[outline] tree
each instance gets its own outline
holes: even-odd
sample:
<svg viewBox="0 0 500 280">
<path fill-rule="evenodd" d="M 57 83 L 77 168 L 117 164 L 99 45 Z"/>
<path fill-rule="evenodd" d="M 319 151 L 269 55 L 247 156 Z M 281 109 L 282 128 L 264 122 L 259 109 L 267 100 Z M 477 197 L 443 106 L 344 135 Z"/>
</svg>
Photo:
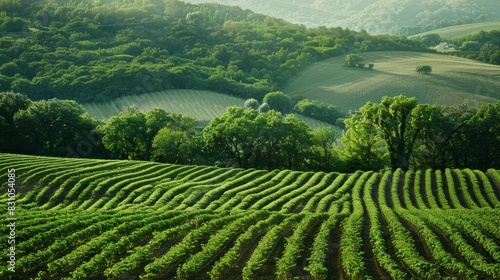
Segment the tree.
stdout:
<svg viewBox="0 0 500 280">
<path fill-rule="evenodd" d="M 448 157 L 447 155 L 450 144 L 450 140 L 459 128 L 454 120 L 447 114 L 444 106 L 436 105 L 424 104 L 419 106 L 415 114 L 419 114 L 418 119 L 426 123 L 413 124 L 422 126 L 422 130 L 417 139 L 414 150 L 412 164 L 416 168 L 423 169 L 428 168 L 444 170 L 448 166 Z"/>
<path fill-rule="evenodd" d="M 342 116 L 339 110 L 336 106 L 319 101 L 315 100 L 302 99 L 295 105 L 294 110 L 306 116 L 319 120 L 332 124 L 335 124 L 338 118 Z"/>
<path fill-rule="evenodd" d="M 129 108 L 115 116 L 111 117 L 101 129 L 101 130 L 104 135 L 102 141 L 105 147 L 115 155 L 122 159 L 138 160 L 146 158 L 147 142 L 147 132 L 146 119 L 145 115 L 137 110 L 137 108 Z"/>
<path fill-rule="evenodd" d="M 421 37 L 420 40 L 425 46 L 429 47 L 433 47 L 440 44 L 441 42 L 441 37 L 437 34 L 433 33 L 435 34 L 427 34 Z"/>
<path fill-rule="evenodd" d="M 26 110 L 33 102 L 24 95 L 18 93 L 8 92 L 0 92 L 0 124 L 2 132 L 0 136 L 0 152 L 6 152 L 17 153 L 21 152 L 19 144 L 21 144 L 19 140 L 22 136 L 21 131 L 17 130 L 14 121 L 14 115 L 19 111 Z"/>
<path fill-rule="evenodd" d="M 173 130 L 167 127 L 163 127 L 154 138 L 152 145 L 153 152 L 152 157 L 154 161 L 173 163 L 179 163 L 182 145 L 189 140 L 187 133 L 182 131 L 177 130 Z"/>
<path fill-rule="evenodd" d="M 500 47 L 494 44 L 490 43 L 485 43 L 481 48 L 479 52 L 479 59 L 482 61 L 486 62 L 490 62 L 491 57 L 495 54 L 496 51 L 500 49 Z"/>
<path fill-rule="evenodd" d="M 203 135 L 206 145 L 210 148 L 225 154 L 230 160 L 234 160 L 238 167 L 248 168 L 255 165 L 255 157 L 258 157 L 257 149 L 259 144 L 259 128 L 254 120 L 260 114 L 253 109 L 245 110 L 240 107 L 229 107 L 224 114 L 213 119 L 203 131 Z"/>
<path fill-rule="evenodd" d="M 253 98 L 249 98 L 251 99 L 247 99 L 244 103 L 244 105 L 243 107 L 245 110 L 251 108 L 255 110 L 258 110 L 260 106 L 259 102 L 255 99 Z"/>
<path fill-rule="evenodd" d="M 500 64 L 500 50 L 496 50 L 490 57 L 489 63 L 494 64 L 498 64 L 496 65 Z"/>
<path fill-rule="evenodd" d="M 364 67 L 364 58 L 361 56 L 357 54 L 348 54 L 345 58 L 345 64 L 348 66 L 354 67 L 359 65 L 363 65 Z"/>
<path fill-rule="evenodd" d="M 430 74 L 432 71 L 432 67 L 428 65 L 419 65 L 421 66 L 417 66 L 416 69 L 417 72 L 423 74 Z"/>
<path fill-rule="evenodd" d="M 305 167 L 305 160 L 312 145 L 312 137 L 311 132 L 307 125 L 292 115 L 284 117 L 279 112 L 272 110 L 264 114 L 252 109 L 244 110 L 240 107 L 229 107 L 224 114 L 213 119 L 203 131 L 203 138 L 208 149 L 219 153 L 219 160 L 227 163 L 226 165 L 247 168 L 265 168 L 269 169 L 282 168 L 299 169 Z"/>
<path fill-rule="evenodd" d="M 486 104 L 478 108 L 474 115 L 470 119 L 466 121 L 464 128 L 464 135 L 466 139 L 466 145 L 462 148 L 464 152 L 464 167 L 480 169 L 485 170 L 489 168 L 500 168 L 500 141 L 499 133 L 500 129 L 500 100 L 493 104 Z"/>
<path fill-rule="evenodd" d="M 263 101 L 263 102 L 268 104 L 271 110 L 275 110 L 284 114 L 290 113 L 293 107 L 293 106 L 291 98 L 287 95 L 280 91 L 276 91 L 278 92 L 271 92 L 265 95 Z"/>
<path fill-rule="evenodd" d="M 357 112 L 345 120 L 346 129 L 341 138 L 340 137 L 341 146 L 336 148 L 339 154 L 344 167 L 344 172 L 353 172 L 357 170 L 379 170 L 385 167 L 387 149 L 385 143 L 379 135 L 376 127 L 374 123 L 364 120 L 361 113 Z"/>
<path fill-rule="evenodd" d="M 145 159 L 149 159 L 153 143 L 154 138 L 156 137 L 160 130 L 166 127 L 173 131 L 181 131 L 187 135 L 192 136 L 195 132 L 196 128 L 198 124 L 197 120 L 187 115 L 180 114 L 168 112 L 164 110 L 159 108 L 154 109 L 149 111 L 145 114 L 147 131 L 146 134 L 146 144 Z"/>
<path fill-rule="evenodd" d="M 387 146 L 388 154 L 392 170 L 399 168 L 404 170 L 408 170 L 410 166 L 410 160 L 416 140 L 423 128 L 425 114 L 421 114 L 422 107 L 417 107 L 417 102 L 416 98 L 409 98 L 402 95 L 394 97 L 383 97 L 381 103 L 377 104 L 369 102 L 364 106 L 360 108 L 361 117 L 357 121 L 363 123 L 367 123 L 368 126 L 376 129 L 378 135 L 383 139 Z"/>
<path fill-rule="evenodd" d="M 269 105 L 268 104 L 264 102 L 264 103 L 261 104 L 258 109 L 259 112 L 264 113 L 268 112 L 270 109 Z"/>
<path fill-rule="evenodd" d="M 313 143 L 317 150 L 319 155 L 318 164 L 319 169 L 327 171 L 333 171 L 333 165 L 334 151 L 335 143 L 338 137 L 338 133 L 330 126 L 326 126 L 313 131 Z"/>
<path fill-rule="evenodd" d="M 24 143 L 21 149 L 24 153 L 63 156 L 68 154 L 64 147 L 84 138 L 84 134 L 95 129 L 97 122 L 88 116 L 80 105 L 74 101 L 70 100 L 62 100 L 52 99 L 33 102 L 27 109 L 16 112 L 14 116 L 14 122 L 17 130 L 23 132 L 20 140 Z"/>
<path fill-rule="evenodd" d="M 283 120 L 285 128 L 283 137 L 280 143 L 281 152 L 279 154 L 285 155 L 285 167 L 289 169 L 299 169 L 303 170 L 307 168 L 306 163 L 311 155 L 311 147 L 313 146 L 311 129 L 307 125 L 307 124 L 297 118 L 293 115 L 287 115 Z"/>
</svg>

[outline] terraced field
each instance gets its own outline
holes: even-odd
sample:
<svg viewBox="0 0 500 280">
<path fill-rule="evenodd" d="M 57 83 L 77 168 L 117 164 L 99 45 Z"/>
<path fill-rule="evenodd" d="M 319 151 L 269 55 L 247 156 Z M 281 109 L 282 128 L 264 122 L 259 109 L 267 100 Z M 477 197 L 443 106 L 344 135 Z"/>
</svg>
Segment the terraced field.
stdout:
<svg viewBox="0 0 500 280">
<path fill-rule="evenodd" d="M 115 161 L 53 158 L 0 154 L 0 169 L 3 174 L 15 174 L 16 268 L 13 273 L 4 265 L 0 273 L 1 279 L 313 279 L 500 279 L 500 171 L 492 169 L 486 171 L 449 169 L 445 170 L 358 172 L 351 174 L 303 172 L 284 170 L 265 171 L 221 168 L 206 166 L 185 166 L 133 161 Z M 7 178 L 2 186 L 1 204 L 6 205 L 9 200 Z M 6 238 L 0 244 L 4 258 L 11 250 Z M 6 235 L 9 227 L 3 227 Z"/>
</svg>

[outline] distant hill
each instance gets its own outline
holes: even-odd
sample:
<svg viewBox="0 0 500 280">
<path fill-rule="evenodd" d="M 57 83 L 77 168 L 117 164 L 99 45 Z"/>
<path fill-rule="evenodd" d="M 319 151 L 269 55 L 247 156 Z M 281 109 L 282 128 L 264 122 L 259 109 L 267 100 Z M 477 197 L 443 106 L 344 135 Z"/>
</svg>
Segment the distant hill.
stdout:
<svg viewBox="0 0 500 280">
<path fill-rule="evenodd" d="M 409 36 L 410 38 L 419 37 L 429 34 L 438 34 L 441 38 L 448 39 L 452 39 L 463 36 L 468 35 L 474 34 L 481 31 L 485 31 L 488 32 L 494 30 L 500 30 L 500 22 L 485 22 L 483 23 L 478 23 L 466 24 L 437 29 L 421 33 L 415 35 Z"/>
<path fill-rule="evenodd" d="M 292 81 L 285 88 L 284 92 L 292 96 L 300 96 L 310 99 L 315 99 L 335 105 L 344 111 L 357 109 L 369 101 L 379 102 L 384 95 L 393 96 L 401 94 L 417 97 L 419 103 L 431 103 L 447 105 L 466 103 L 475 106 L 489 102 L 493 102 L 499 99 L 500 81 L 500 66 L 486 64 L 462 58 L 444 55 L 413 52 L 375 52 L 371 53 L 363 53 L 366 63 L 375 63 L 374 70 L 343 67 L 344 57 L 337 57 L 319 62 L 304 70 Z M 429 75 L 418 74 L 415 70 L 416 66 L 425 64 L 432 65 L 433 73 Z"/>
<path fill-rule="evenodd" d="M 282 18 L 289 21 L 313 27 L 322 25 L 330 27 L 338 26 L 356 30 L 364 29 L 370 33 L 388 33 L 402 27 L 429 26 L 443 27 L 462 23 L 492 20 L 496 20 L 500 12 L 500 7 L 497 0 L 450 0 L 446 1 L 426 0 L 409 0 L 405 1 L 393 0 L 352 0 L 348 1 L 342 0 L 291 0 L 287 1 L 277 0 L 220 0 L 216 1 L 198 0 L 186 0 L 192 3 L 215 2 L 239 6 L 246 9 L 250 9 L 256 12 Z"/>
</svg>

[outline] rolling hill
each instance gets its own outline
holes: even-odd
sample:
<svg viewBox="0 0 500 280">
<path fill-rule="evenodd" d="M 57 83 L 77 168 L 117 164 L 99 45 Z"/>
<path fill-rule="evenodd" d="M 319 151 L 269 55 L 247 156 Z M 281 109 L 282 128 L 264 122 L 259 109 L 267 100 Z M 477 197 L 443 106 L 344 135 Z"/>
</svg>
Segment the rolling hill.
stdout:
<svg viewBox="0 0 500 280">
<path fill-rule="evenodd" d="M 137 107 L 141 112 L 146 112 L 155 108 L 161 108 L 169 112 L 184 114 L 190 115 L 199 121 L 201 126 L 206 126 L 215 117 L 224 113 L 229 106 L 243 106 L 245 99 L 205 90 L 194 90 L 179 89 L 175 90 L 169 90 L 138 95 L 130 95 L 117 98 L 111 101 L 98 103 L 96 102 L 82 104 L 83 108 L 92 116 L 101 120 L 106 120 L 113 116 L 118 114 L 129 106 Z M 313 129 L 330 125 L 328 124 L 296 113 L 297 117 L 308 124 Z"/>
<path fill-rule="evenodd" d="M 187 166 L 135 161 L 117 161 L 56 158 L 0 154 L 0 170 L 8 179 L 2 183 L 1 204 L 16 207 L 9 209 L 9 226 L 4 226 L 4 232 L 15 240 L 15 245 L 0 241 L 0 251 L 11 260 L 0 269 L 1 279 L 183 279 L 410 279 L 441 279 L 447 277 L 459 279 L 498 279 L 500 275 L 500 172 L 494 169 L 484 171 L 465 169 L 366 172 L 358 171 L 352 174 L 303 172 L 287 170 L 249 170 L 200 166 Z M 8 270 L 15 264 L 15 273 Z"/>
<path fill-rule="evenodd" d="M 375 63 L 374 70 L 343 67 L 344 57 L 338 57 L 318 62 L 304 70 L 284 88 L 284 92 L 292 96 L 300 96 L 310 99 L 315 99 L 338 106 L 342 111 L 355 110 L 364 105 L 367 101 L 379 102 L 383 96 L 395 96 L 400 94 L 417 97 L 419 103 L 427 103 L 447 105 L 453 105 L 465 103 L 475 106 L 485 103 L 498 101 L 499 97 L 500 81 L 500 66 L 486 64 L 462 58 L 437 54 L 410 52 L 374 52 L 370 53 L 362 53 L 366 63 Z M 433 69 L 432 75 L 419 75 L 414 69 L 419 65 L 431 65 Z"/>
<path fill-rule="evenodd" d="M 355 30 L 365 30 L 371 33 L 388 33 L 393 29 L 418 25 L 425 26 L 442 22 L 449 25 L 455 21 L 459 22 L 466 19 L 476 20 L 482 16 L 481 20 L 496 20 L 500 12 L 500 6 L 496 0 L 450 0 L 446 1 L 424 0 L 409 0 L 405 1 L 391 0 L 351 0 L 347 1 L 337 0 L 292 0 L 288 1 L 276 0 L 187 0 L 192 3 L 215 2 L 231 5 L 235 5 L 261 13 L 284 19 L 291 22 L 302 24 L 311 27 L 321 26 L 349 28 Z"/>
<path fill-rule="evenodd" d="M 483 23 L 476 23 L 460 25 L 443 28 L 437 29 L 430 31 L 410 36 L 408 38 L 420 37 L 429 34 L 438 34 L 441 38 L 448 39 L 454 39 L 462 36 L 469 35 L 477 33 L 481 31 L 486 31 L 486 32 L 494 30 L 500 30 L 500 22 L 485 22 Z"/>
</svg>

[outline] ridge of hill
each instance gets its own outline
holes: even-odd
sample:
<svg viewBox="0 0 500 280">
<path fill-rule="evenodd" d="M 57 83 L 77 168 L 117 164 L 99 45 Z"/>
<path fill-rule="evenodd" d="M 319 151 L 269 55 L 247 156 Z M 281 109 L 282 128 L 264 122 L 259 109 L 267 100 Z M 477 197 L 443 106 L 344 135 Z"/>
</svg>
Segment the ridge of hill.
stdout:
<svg viewBox="0 0 500 280">
<path fill-rule="evenodd" d="M 216 2 L 230 5 L 234 5 L 260 13 L 266 14 L 311 27 L 321 26 L 334 27 L 338 26 L 355 30 L 365 30 L 372 34 L 396 32 L 405 32 L 399 34 L 406 35 L 420 33 L 422 28 L 427 30 L 452 25 L 481 21 L 496 20 L 500 12 L 500 7 L 496 0 L 450 0 L 446 1 L 424 0 L 409 0 L 405 1 L 391 0 L 352 0 L 348 1 L 338 0 L 292 0 L 288 1 L 276 0 L 220 0 L 216 1 L 206 0 L 186 0 L 192 3 Z M 404 28 L 406 30 L 397 30 Z"/>
<path fill-rule="evenodd" d="M 28 279 L 34 277 L 53 279 L 73 278 L 78 279 L 214 279 L 329 278 L 342 279 L 380 278 L 403 279 L 410 277 L 439 279 L 444 277 L 494 279 L 500 276 L 499 239 L 500 171 L 493 169 L 485 171 L 465 169 L 366 172 L 358 171 L 352 174 L 278 170 L 268 171 L 262 170 L 164 164 L 150 162 L 55 158 L 6 154 L 0 154 L 0 170 L 10 178 L 3 182 L 0 203 L 11 205 L 8 232 L 16 245 L 0 242 L 0 249 L 4 255 L 12 256 L 9 263 L 0 268 L 1 279 Z"/>
<path fill-rule="evenodd" d="M 369 53 L 361 53 L 366 63 L 374 63 L 374 70 L 352 68 L 343 66 L 344 58 L 340 57 L 333 58 L 318 62 L 300 72 L 295 79 L 285 87 L 284 92 L 293 97 L 302 97 L 319 100 L 339 107 L 341 111 L 356 110 L 369 101 L 378 102 L 384 96 L 395 96 L 401 94 L 412 97 L 417 97 L 418 103 L 425 103 L 447 105 L 456 105 L 464 103 L 477 107 L 482 104 L 494 102 L 500 99 L 499 93 L 500 85 L 500 66 L 487 64 L 467 59 L 445 55 L 413 52 L 373 52 Z M 431 75 L 418 74 L 414 69 L 419 65 L 430 65 L 434 69 Z"/>
</svg>

